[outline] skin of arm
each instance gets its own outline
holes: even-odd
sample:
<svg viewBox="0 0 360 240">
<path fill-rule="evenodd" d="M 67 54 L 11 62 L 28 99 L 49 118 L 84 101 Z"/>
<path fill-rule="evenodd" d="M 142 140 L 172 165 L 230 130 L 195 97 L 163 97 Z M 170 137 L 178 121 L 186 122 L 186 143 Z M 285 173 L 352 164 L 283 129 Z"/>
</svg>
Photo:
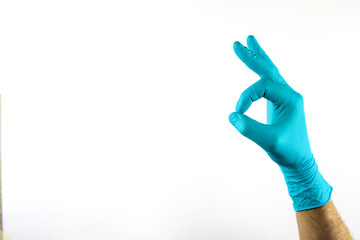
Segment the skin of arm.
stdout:
<svg viewBox="0 0 360 240">
<path fill-rule="evenodd" d="M 328 203 L 323 206 L 317 208 L 306 210 L 296 212 L 296 216 L 299 233 L 301 240 L 353 240 L 348 229 L 341 218 L 331 199 Z"/>
</svg>

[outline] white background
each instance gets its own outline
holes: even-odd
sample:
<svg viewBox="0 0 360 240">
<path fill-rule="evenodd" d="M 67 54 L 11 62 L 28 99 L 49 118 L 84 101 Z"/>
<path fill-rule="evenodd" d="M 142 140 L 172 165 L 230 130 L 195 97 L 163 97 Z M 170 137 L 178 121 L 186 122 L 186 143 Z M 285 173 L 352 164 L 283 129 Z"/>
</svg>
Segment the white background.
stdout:
<svg viewBox="0 0 360 240">
<path fill-rule="evenodd" d="M 304 96 L 308 130 L 313 152 L 322 174 L 334 188 L 332 199 L 355 239 L 360 239 L 359 145 L 360 125 L 359 105 L 360 1 L 243 1 L 239 0 L 137 1 L 83 0 L 39 1 L 2 0 L 0 4 L 0 71 L 2 102 L 2 172 L 4 231 L 13 240 L 38 240 L 119 239 L 123 240 L 254 239 L 298 239 L 298 234 L 294 210 L 280 169 L 258 146 L 238 133 L 228 120 L 242 91 L 260 78 L 238 59 L 232 49 L 233 42 L 237 40 L 245 44 L 247 35 L 254 35 L 290 85 Z M 249 115 L 264 123 L 266 115 L 265 100 L 260 100 L 248 111 Z"/>
</svg>

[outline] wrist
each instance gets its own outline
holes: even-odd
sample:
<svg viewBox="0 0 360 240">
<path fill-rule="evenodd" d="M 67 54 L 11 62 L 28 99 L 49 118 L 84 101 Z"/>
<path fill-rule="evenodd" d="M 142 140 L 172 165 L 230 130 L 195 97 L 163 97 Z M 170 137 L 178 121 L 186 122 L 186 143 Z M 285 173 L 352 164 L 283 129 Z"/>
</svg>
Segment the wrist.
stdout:
<svg viewBox="0 0 360 240">
<path fill-rule="evenodd" d="M 288 192 L 293 201 L 293 206 L 296 211 L 300 211 L 319 207 L 324 205 L 329 202 L 333 188 L 327 182 L 323 177 L 319 171 L 315 160 L 312 155 L 308 160 L 302 161 L 299 165 L 294 168 L 280 167 L 284 175 L 288 190 Z"/>
</svg>

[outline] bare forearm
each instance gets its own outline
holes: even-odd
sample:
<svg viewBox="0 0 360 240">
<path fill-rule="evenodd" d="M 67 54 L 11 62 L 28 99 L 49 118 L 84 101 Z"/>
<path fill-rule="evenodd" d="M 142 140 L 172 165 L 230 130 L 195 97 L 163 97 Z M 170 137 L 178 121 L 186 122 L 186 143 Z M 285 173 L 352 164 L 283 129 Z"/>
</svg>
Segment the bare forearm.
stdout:
<svg viewBox="0 0 360 240">
<path fill-rule="evenodd" d="M 321 207 L 316 208 L 307 210 L 301 211 L 296 212 L 296 215 L 300 238 L 302 240 L 353 240 L 348 229 L 341 218 L 336 209 L 331 199 L 328 203 Z"/>
</svg>

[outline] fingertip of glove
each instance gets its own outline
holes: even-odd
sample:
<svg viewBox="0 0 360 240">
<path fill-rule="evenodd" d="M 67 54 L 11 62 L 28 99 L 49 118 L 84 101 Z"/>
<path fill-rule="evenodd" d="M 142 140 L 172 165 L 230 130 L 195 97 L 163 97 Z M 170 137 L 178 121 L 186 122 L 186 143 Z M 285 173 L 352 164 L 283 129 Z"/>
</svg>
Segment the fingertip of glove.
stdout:
<svg viewBox="0 0 360 240">
<path fill-rule="evenodd" d="M 248 129 L 248 123 L 246 120 L 245 115 L 242 114 L 237 112 L 234 112 L 229 115 L 229 119 L 232 125 L 242 134 L 246 136 Z"/>
<path fill-rule="evenodd" d="M 233 44 L 233 48 L 236 49 L 237 48 L 241 48 L 243 46 L 239 41 L 235 41 Z"/>
<path fill-rule="evenodd" d="M 249 35 L 247 38 L 247 44 L 248 46 L 251 45 L 255 45 L 253 44 L 258 45 L 258 43 L 256 39 L 253 35 Z"/>
<path fill-rule="evenodd" d="M 234 112 L 229 115 L 229 120 L 232 125 L 237 128 L 238 128 L 239 124 L 241 125 L 243 118 L 244 115 L 238 112 Z"/>
<path fill-rule="evenodd" d="M 231 124 L 232 122 L 233 126 L 239 119 L 238 113 L 234 112 L 229 115 L 229 120 Z"/>
<path fill-rule="evenodd" d="M 240 112 L 240 109 L 242 104 L 240 100 L 239 100 L 236 105 L 235 110 L 235 112 Z"/>
</svg>

